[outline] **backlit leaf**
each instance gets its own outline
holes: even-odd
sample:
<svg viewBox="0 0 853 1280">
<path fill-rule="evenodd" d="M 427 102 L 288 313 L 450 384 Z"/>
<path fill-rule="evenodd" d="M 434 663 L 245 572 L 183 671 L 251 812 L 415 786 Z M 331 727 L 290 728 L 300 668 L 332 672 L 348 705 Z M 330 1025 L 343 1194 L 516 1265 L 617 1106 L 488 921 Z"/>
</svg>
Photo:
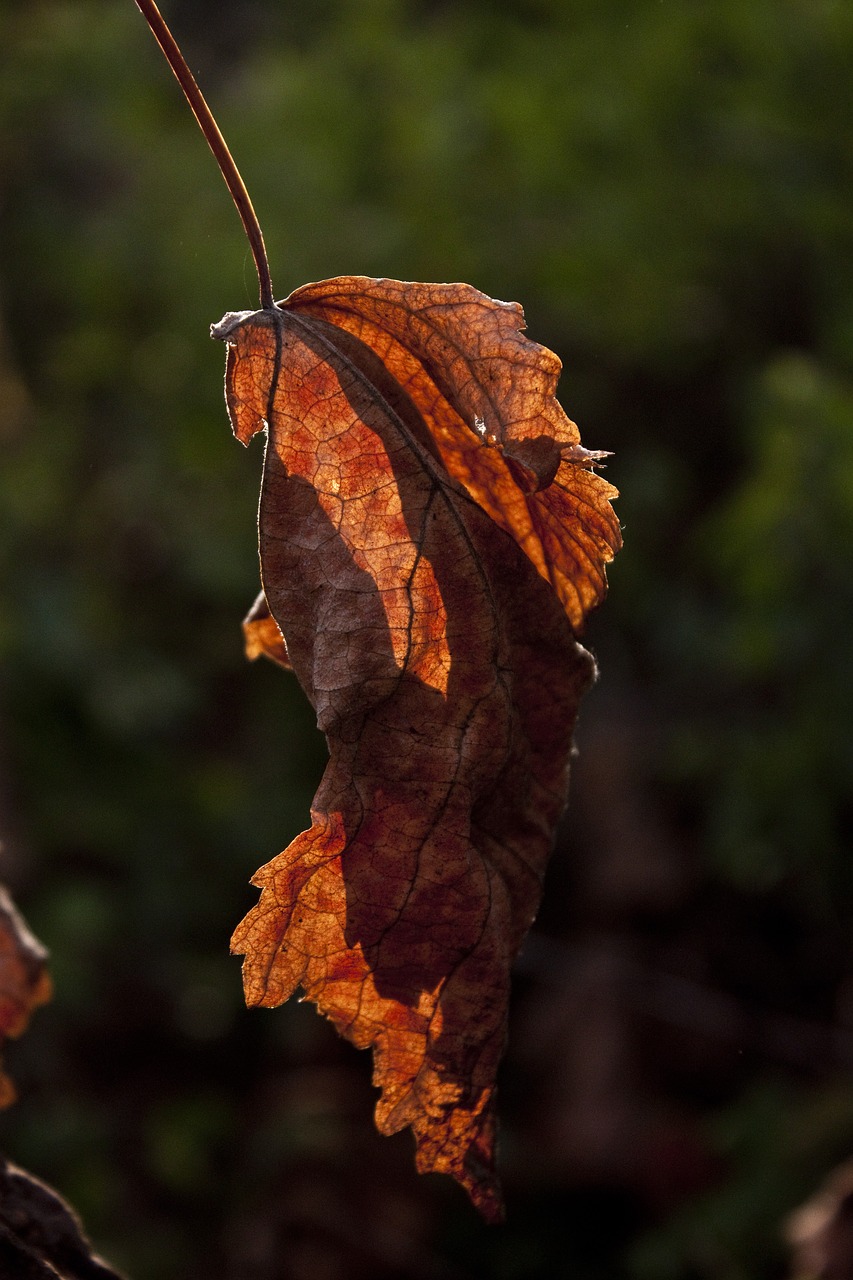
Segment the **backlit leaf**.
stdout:
<svg viewBox="0 0 853 1280">
<path fill-rule="evenodd" d="M 605 594 L 604 566 L 620 543 L 609 499 L 616 492 L 591 470 L 595 460 L 552 395 L 560 365 L 553 354 L 522 337 L 520 307 L 492 301 L 466 285 L 423 285 L 345 277 L 301 289 L 274 309 L 226 316 L 211 332 L 228 344 L 226 395 L 234 432 L 245 443 L 265 427 L 269 430 L 259 518 L 263 600 L 257 601 L 245 623 L 248 651 L 291 665 L 315 707 L 331 756 L 312 808 L 312 826 L 254 876 L 262 898 L 234 933 L 233 950 L 244 954 L 244 984 L 249 1004 L 276 1006 L 300 987 L 355 1045 L 374 1049 L 378 1128 L 388 1134 L 410 1125 L 417 1140 L 417 1168 L 454 1175 L 489 1220 L 502 1214 L 494 1161 L 496 1069 L 504 1047 L 510 968 L 536 912 L 557 821 L 565 803 L 573 726 L 580 696 L 594 676 L 593 661 L 575 638 L 587 613 Z"/>
</svg>

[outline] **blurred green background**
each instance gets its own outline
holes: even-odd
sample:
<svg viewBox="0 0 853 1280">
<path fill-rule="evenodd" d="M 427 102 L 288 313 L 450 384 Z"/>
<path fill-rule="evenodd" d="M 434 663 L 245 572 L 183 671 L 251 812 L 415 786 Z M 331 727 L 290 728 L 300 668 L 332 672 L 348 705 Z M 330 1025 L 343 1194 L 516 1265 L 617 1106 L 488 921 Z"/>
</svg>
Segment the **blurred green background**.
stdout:
<svg viewBox="0 0 853 1280">
<path fill-rule="evenodd" d="M 303 828 L 325 755 L 304 696 L 281 671 L 243 661 L 239 622 L 257 590 L 255 519 L 261 453 L 232 441 L 222 401 L 222 348 L 207 338 L 210 322 L 257 303 L 255 275 L 235 211 L 179 91 L 131 0 L 0 0 L 0 873 L 51 954 L 56 997 L 6 1056 L 21 1098 L 0 1120 L 1 1149 L 70 1198 L 102 1253 L 137 1280 L 474 1280 L 762 1280 L 789 1275 L 786 1218 L 853 1149 L 851 901 L 853 626 L 853 7 L 845 0 L 229 0 L 174 0 L 163 7 L 238 159 L 264 227 L 278 297 L 304 281 L 346 273 L 467 282 L 525 305 L 530 333 L 563 358 L 562 400 L 590 448 L 610 448 L 626 545 L 611 572 L 611 597 L 588 631 L 603 674 L 582 710 L 573 792 L 536 928 L 519 964 L 501 1099 L 508 1225 L 484 1228 L 453 1185 L 414 1174 L 410 1135 L 375 1135 L 368 1059 L 341 1042 L 308 1005 L 247 1013 L 228 935 L 257 896 L 247 878 Z"/>
</svg>

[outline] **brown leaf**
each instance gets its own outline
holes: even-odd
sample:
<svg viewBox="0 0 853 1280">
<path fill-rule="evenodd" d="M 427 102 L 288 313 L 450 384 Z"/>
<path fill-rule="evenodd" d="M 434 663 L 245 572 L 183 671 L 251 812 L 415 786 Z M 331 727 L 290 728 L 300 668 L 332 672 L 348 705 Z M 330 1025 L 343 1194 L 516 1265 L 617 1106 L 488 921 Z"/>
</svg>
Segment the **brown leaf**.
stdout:
<svg viewBox="0 0 853 1280">
<path fill-rule="evenodd" d="M 120 1275 L 94 1254 L 75 1213 L 52 1188 L 0 1156 L 0 1276 L 26 1280 L 121 1280 Z M 46 968 L 47 952 L 28 929 L 5 888 L 0 885 L 0 1044 L 7 1037 L 17 1037 L 25 1030 L 33 1011 L 52 997 L 52 985 Z M 0 1106 L 8 1106 L 15 1098 L 15 1088 L 7 1076 L 0 1070 Z"/>
<path fill-rule="evenodd" d="M 410 1125 L 417 1139 L 417 1168 L 454 1175 L 488 1219 L 498 1220 L 502 1209 L 494 1165 L 494 1080 L 505 1037 L 510 967 L 539 904 L 542 878 L 566 794 L 572 730 L 580 695 L 593 677 L 593 661 L 572 634 L 605 591 L 604 565 L 620 541 L 607 484 L 594 474 L 574 428 L 552 397 L 559 365 L 553 354 L 521 337 L 521 309 L 493 302 L 466 285 L 414 285 L 347 277 L 300 289 L 274 310 L 226 316 L 211 332 L 228 343 L 226 395 L 235 434 L 244 442 L 269 427 L 260 514 L 261 575 L 270 614 L 285 638 L 287 657 L 316 709 L 331 755 L 312 809 L 312 826 L 253 877 L 262 898 L 234 933 L 233 949 L 243 954 L 247 1003 L 278 1005 L 299 986 L 356 1046 L 374 1048 L 378 1128 L 388 1134 Z M 281 659 L 262 606 L 255 605 L 247 634 L 253 649 Z"/>
<path fill-rule="evenodd" d="M 51 998 L 52 990 L 50 978 L 46 968 L 47 952 L 30 932 L 4 887 L 0 886 L 0 1046 L 6 1038 L 17 1038 L 25 1030 L 32 1012 Z M 8 1076 L 0 1070 L 0 1107 L 8 1106 L 15 1098 L 15 1089 Z"/>
<path fill-rule="evenodd" d="M 18 1280 L 122 1280 L 121 1276 L 94 1253 L 77 1216 L 66 1202 L 50 1187 L 0 1156 L 0 1275 Z"/>
</svg>

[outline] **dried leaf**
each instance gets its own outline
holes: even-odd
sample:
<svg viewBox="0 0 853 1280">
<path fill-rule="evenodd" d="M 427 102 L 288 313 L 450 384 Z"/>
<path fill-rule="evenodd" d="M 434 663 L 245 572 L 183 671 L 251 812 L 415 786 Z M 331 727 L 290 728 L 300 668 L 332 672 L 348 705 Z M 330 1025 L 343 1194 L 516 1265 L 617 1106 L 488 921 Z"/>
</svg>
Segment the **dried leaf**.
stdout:
<svg viewBox="0 0 853 1280">
<path fill-rule="evenodd" d="M 0 1275 L 18 1280 L 123 1280 L 120 1275 L 94 1254 L 75 1213 L 54 1190 L 27 1172 L 13 1165 L 0 1156 Z"/>
<path fill-rule="evenodd" d="M 0 1046 L 6 1038 L 17 1038 L 25 1030 L 32 1012 L 51 998 L 52 990 L 50 978 L 46 968 L 47 952 L 31 933 L 13 903 L 7 891 L 0 885 Z M 5 1107 L 15 1100 L 15 1089 L 9 1077 L 0 1069 L 0 1107 Z"/>
<path fill-rule="evenodd" d="M 299 290 L 275 309 L 226 316 L 211 332 L 228 343 L 226 394 L 234 432 L 245 443 L 266 426 L 269 432 L 260 509 L 261 576 L 270 616 L 258 601 L 246 621 L 249 650 L 289 662 L 307 692 L 329 744 L 330 759 L 312 808 L 312 826 L 254 877 L 262 898 L 234 933 L 233 949 L 243 954 L 247 1003 L 277 1006 L 299 986 L 356 1046 L 374 1048 L 378 1128 L 387 1134 L 412 1126 L 419 1169 L 449 1173 L 461 1183 L 487 1218 L 497 1221 L 502 1208 L 494 1164 L 494 1081 L 505 1038 L 510 967 L 536 912 L 556 822 L 565 802 L 572 731 L 579 698 L 593 677 L 593 662 L 573 633 L 605 591 L 604 566 L 620 542 L 608 485 L 595 474 L 575 428 L 552 397 L 560 364 L 553 354 L 521 337 L 521 308 L 494 302 L 466 285 L 420 285 L 346 277 Z"/>
<path fill-rule="evenodd" d="M 283 635 L 271 613 L 264 594 L 261 590 L 243 622 L 244 641 L 246 656 L 251 660 L 264 655 L 285 669 L 292 670 Z"/>
<path fill-rule="evenodd" d="M 789 1217 L 785 1225 L 785 1236 L 793 1251 L 791 1274 L 795 1280 L 845 1280 L 853 1274 L 853 1161 L 847 1161 L 834 1169 L 814 1195 Z"/>
<path fill-rule="evenodd" d="M 94 1254 L 74 1212 L 51 1187 L 0 1157 L 0 1276 L 26 1280 L 121 1280 L 120 1276 Z M 0 885 L 0 1044 L 6 1037 L 17 1037 L 25 1030 L 33 1011 L 52 997 L 52 985 L 46 968 L 47 952 L 28 929 L 5 888 Z M 0 1071 L 0 1106 L 7 1106 L 15 1099 L 15 1087 L 6 1075 Z"/>
</svg>

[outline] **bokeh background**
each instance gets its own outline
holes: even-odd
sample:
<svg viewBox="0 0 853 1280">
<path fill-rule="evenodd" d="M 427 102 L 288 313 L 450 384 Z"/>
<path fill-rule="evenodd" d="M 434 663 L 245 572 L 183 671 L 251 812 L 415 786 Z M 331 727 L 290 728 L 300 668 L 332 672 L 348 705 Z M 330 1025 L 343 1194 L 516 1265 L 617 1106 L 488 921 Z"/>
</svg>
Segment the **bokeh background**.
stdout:
<svg viewBox="0 0 853 1280">
<path fill-rule="evenodd" d="M 470 282 L 496 297 L 523 301 L 531 334 L 563 358 L 562 400 L 590 448 L 610 448 L 626 545 L 611 573 L 611 597 L 588 631 L 603 675 L 582 709 L 573 790 L 537 924 L 518 966 L 501 1104 L 508 1225 L 485 1228 L 453 1185 L 414 1174 L 410 1135 L 383 1140 L 372 1130 L 369 1064 L 304 1004 L 248 1014 L 227 938 L 256 895 L 247 878 L 303 828 L 325 754 L 305 698 L 285 673 L 243 660 L 239 623 L 257 588 L 255 518 L 261 454 L 232 440 L 221 397 L 223 350 L 207 338 L 209 323 L 257 301 L 253 268 L 234 209 L 179 91 L 131 0 L 0 0 L 0 873 L 51 954 L 56 997 L 6 1056 L 21 1098 L 0 1120 L 0 1148 L 69 1197 L 101 1251 L 136 1280 L 552 1280 L 769 1280 L 798 1273 L 785 1235 L 790 1215 L 853 1150 L 851 902 L 853 659 L 853 6 L 844 0 L 178 0 L 164 7 L 239 162 L 264 226 L 278 297 L 304 281 L 345 273 Z"/>
</svg>

